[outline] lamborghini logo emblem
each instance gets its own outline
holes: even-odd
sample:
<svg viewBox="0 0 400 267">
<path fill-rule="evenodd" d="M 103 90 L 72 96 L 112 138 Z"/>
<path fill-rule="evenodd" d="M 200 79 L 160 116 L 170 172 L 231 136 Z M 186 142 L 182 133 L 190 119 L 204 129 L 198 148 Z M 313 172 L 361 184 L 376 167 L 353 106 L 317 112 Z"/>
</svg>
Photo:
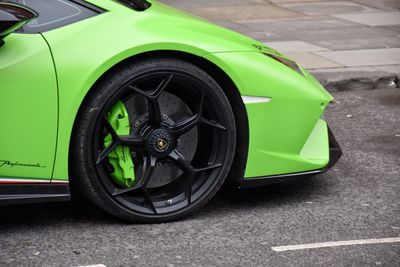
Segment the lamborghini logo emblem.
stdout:
<svg viewBox="0 0 400 267">
<path fill-rule="evenodd" d="M 156 145 L 157 145 L 157 149 L 161 151 L 163 151 L 167 149 L 168 147 L 168 142 L 164 139 L 160 138 L 159 140 L 158 138 Z"/>
</svg>

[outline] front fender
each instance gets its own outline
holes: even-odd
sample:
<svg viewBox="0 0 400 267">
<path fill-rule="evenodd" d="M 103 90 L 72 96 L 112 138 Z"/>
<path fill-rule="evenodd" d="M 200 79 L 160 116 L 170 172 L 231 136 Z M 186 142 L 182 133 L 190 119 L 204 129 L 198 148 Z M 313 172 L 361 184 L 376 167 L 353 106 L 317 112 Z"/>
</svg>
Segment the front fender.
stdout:
<svg viewBox="0 0 400 267">
<path fill-rule="evenodd" d="M 301 75 L 277 61 L 257 52 L 242 52 L 240 53 L 219 53 L 209 54 L 205 58 L 218 65 L 229 75 L 239 89 L 242 96 L 251 96 L 267 98 L 271 101 L 245 104 L 249 120 L 249 153 L 245 175 L 246 178 L 301 172 L 323 168 L 329 162 L 329 151 L 327 135 L 311 135 L 313 131 L 327 132 L 327 128 L 325 122 L 320 122 L 320 118 L 326 107 L 333 98 L 319 83 L 307 74 Z M 314 144 L 322 144 L 320 148 L 321 152 L 318 157 L 312 156 L 308 153 L 303 153 Z"/>
</svg>

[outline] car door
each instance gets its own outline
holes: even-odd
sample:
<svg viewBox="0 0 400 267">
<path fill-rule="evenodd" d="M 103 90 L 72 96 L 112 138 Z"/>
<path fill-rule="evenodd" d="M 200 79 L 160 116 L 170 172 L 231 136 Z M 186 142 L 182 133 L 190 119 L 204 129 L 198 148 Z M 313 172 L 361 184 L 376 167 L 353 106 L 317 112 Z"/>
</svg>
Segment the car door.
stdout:
<svg viewBox="0 0 400 267">
<path fill-rule="evenodd" d="M 5 38 L 4 45 L 0 47 L 0 183 L 11 182 L 27 179 L 36 179 L 33 181 L 50 181 L 52 174 L 56 147 L 58 110 L 57 95 L 57 81 L 52 56 L 48 45 L 40 33 L 31 34 L 13 33 Z"/>
<path fill-rule="evenodd" d="M 24 6 L 36 12 L 40 16 L 26 24 L 22 28 L 6 37 L 4 45 L 0 47 L 0 183 L 10 180 L 15 183 L 15 178 L 29 179 L 34 178 L 34 182 L 41 181 L 47 182 L 52 179 L 58 132 L 58 88 L 55 65 L 50 45 L 44 37 L 44 33 L 63 27 L 99 14 L 103 10 L 84 1 L 68 0 L 0 0 L 0 2 L 9 2 Z"/>
</svg>

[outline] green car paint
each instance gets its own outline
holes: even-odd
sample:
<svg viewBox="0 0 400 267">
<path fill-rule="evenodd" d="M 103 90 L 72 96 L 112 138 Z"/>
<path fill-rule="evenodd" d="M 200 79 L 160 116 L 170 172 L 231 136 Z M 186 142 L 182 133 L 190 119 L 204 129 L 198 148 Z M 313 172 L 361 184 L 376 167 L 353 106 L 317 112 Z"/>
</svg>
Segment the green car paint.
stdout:
<svg viewBox="0 0 400 267">
<path fill-rule="evenodd" d="M 326 107 L 333 99 L 311 75 L 304 70 L 302 75 L 264 54 L 276 52 L 257 41 L 154 1 L 147 11 L 137 12 L 111 0 L 87 0 L 107 11 L 94 17 L 40 34 L 12 34 L 6 38 L 6 44 L 0 48 L 0 110 L 0 125 L 5 125 L 9 131 L 0 131 L 0 159 L 42 164 L 44 168 L 0 168 L 0 177 L 23 177 L 52 179 L 56 181 L 69 181 L 68 168 L 70 142 L 75 119 L 86 96 L 96 83 L 109 70 L 125 60 L 145 55 L 179 52 L 206 60 L 227 74 L 242 95 L 269 98 L 270 102 L 245 103 L 249 121 L 249 150 L 245 178 L 292 173 L 321 169 L 329 163 L 327 124 L 320 118 Z M 128 177 L 128 165 L 122 165 L 117 164 L 124 172 L 123 177 Z M 26 70 L 31 75 L 20 80 L 21 72 Z M 34 136 L 34 141 L 24 139 L 25 133 Z M 18 58 L 10 58 L 10 49 Z"/>
<path fill-rule="evenodd" d="M 113 168 L 113 171 L 109 174 L 114 180 L 117 184 L 125 188 L 131 188 L 135 181 L 135 174 L 133 160 L 132 162 L 131 150 L 129 147 L 123 146 L 118 146 L 108 155 L 109 161 Z M 124 104 L 119 101 L 111 110 L 107 118 L 113 128 L 118 135 L 122 136 L 126 136 L 130 134 L 131 128 L 129 122 L 129 116 L 126 108 Z M 105 139 L 104 142 L 105 147 L 109 147 L 112 143 L 113 140 L 111 134 L 108 134 Z"/>
<path fill-rule="evenodd" d="M 248 96 L 265 96 L 270 97 L 272 101 L 245 105 L 248 115 L 250 131 L 250 142 L 248 160 L 245 174 L 247 178 L 315 170 L 328 165 L 329 156 L 319 159 L 305 158 L 300 154 L 306 142 L 310 146 L 315 145 L 316 149 L 323 150 L 326 156 L 329 151 L 328 145 L 321 147 L 317 146 L 323 141 L 328 144 L 327 126 L 323 126 L 326 134 L 315 136 L 315 140 L 308 140 L 323 113 L 325 108 L 333 99 L 322 87 L 282 64 L 260 53 L 219 53 L 208 55 L 206 58 L 218 64 L 226 64 L 225 69 L 229 76 L 235 81 L 237 86 L 244 89 L 241 93 Z M 239 69 L 231 69 L 231 66 L 237 66 L 243 64 Z"/>
<path fill-rule="evenodd" d="M 50 180 L 53 170 L 57 136 L 57 88 L 56 75 L 49 47 L 41 35 L 32 35 L 12 34 L 6 38 L 6 44 L 0 48 L 0 166 L 0 177 L 44 178 Z"/>
</svg>

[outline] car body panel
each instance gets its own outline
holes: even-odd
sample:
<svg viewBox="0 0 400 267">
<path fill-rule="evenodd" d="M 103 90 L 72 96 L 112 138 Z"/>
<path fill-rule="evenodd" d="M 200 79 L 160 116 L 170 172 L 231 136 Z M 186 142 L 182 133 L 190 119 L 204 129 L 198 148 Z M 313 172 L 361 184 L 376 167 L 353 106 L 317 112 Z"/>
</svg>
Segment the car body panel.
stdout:
<svg viewBox="0 0 400 267">
<path fill-rule="evenodd" d="M 152 7 L 144 12 L 136 12 L 116 3 L 91 0 L 90 3 L 97 4 L 109 11 L 92 18 L 44 33 L 44 37 L 50 44 L 54 57 L 58 75 L 60 91 L 60 132 L 54 178 L 60 180 L 68 180 L 68 153 L 72 127 L 77 113 L 84 98 L 95 82 L 108 70 L 125 59 L 151 51 L 178 51 L 205 58 L 226 72 L 236 85 L 242 95 L 272 97 L 271 103 L 250 104 L 247 108 L 250 120 L 250 142 L 248 166 L 245 177 L 253 177 L 305 170 L 316 169 L 323 166 L 302 159 L 299 155 L 303 146 L 322 113 L 321 104 L 327 105 L 332 98 L 326 91 L 317 87 L 314 83 L 280 63 L 262 54 L 254 45 L 260 43 L 249 38 L 199 19 L 154 1 Z M 82 46 L 81 44 L 91 43 L 96 38 L 95 46 Z M 268 125 L 280 125 L 272 130 Z"/>
<path fill-rule="evenodd" d="M 145 12 L 135 12 L 119 4 L 104 2 L 108 4 L 100 6 L 113 10 L 91 18 L 60 28 L 43 33 L 51 48 L 57 69 L 60 97 L 60 120 L 59 139 L 56 160 L 56 164 L 53 178 L 57 180 L 68 180 L 68 160 L 69 142 L 74 121 L 83 100 L 89 90 L 104 73 L 120 62 L 130 57 L 151 51 L 167 50 L 184 52 L 201 57 L 212 52 L 231 50 L 236 51 L 246 50 L 253 51 L 257 50 L 252 45 L 253 40 L 220 27 L 212 25 L 200 19 L 192 19 L 187 15 L 162 4 L 155 4 Z M 183 25 L 171 32 L 171 28 L 178 25 Z M 89 1 L 95 4 L 102 4 L 98 1 Z M 96 45 L 81 46 L 92 43 Z M 226 38 L 221 37 L 225 34 Z"/>
<path fill-rule="evenodd" d="M 325 91 L 319 83 L 312 79 L 304 77 L 282 64 L 260 53 L 245 53 L 219 53 L 208 55 L 207 59 L 221 66 L 235 82 L 242 95 L 259 97 L 263 96 L 271 99 L 271 101 L 258 103 L 251 103 L 246 105 L 249 122 L 250 145 L 245 177 L 249 178 L 313 170 L 321 168 L 327 165 L 327 161 L 303 159 L 300 154 L 307 140 L 318 122 L 326 107 L 333 99 L 331 95 Z M 320 147 L 324 154 L 329 154 L 328 146 Z M 320 136 L 327 144 L 328 134 Z"/>
<path fill-rule="evenodd" d="M 50 51 L 46 42 L 40 34 L 32 35 L 11 34 L 6 39 L 5 45 L 0 48 L 0 79 L 1 83 L 0 90 L 0 123 L 1 127 L 0 136 L 0 177 L 5 177 L 9 180 L 15 178 L 31 178 L 49 181 L 52 176 L 56 146 L 57 132 L 57 87 L 56 76 Z"/>
<path fill-rule="evenodd" d="M 326 123 L 320 118 L 326 107 L 333 98 L 305 69 L 300 73 L 269 57 L 264 52 L 275 53 L 275 51 L 250 38 L 215 25 L 204 20 L 152 0 L 152 7 L 142 12 L 134 11 L 114 1 L 90 0 L 86 1 L 103 8 L 105 12 L 93 17 L 42 33 L 50 48 L 46 57 L 53 56 L 58 82 L 58 130 L 56 126 L 57 119 L 57 87 L 54 73 L 47 78 L 49 95 L 32 96 L 31 101 L 50 103 L 48 107 L 40 108 L 49 112 L 43 131 L 48 129 L 48 135 L 41 135 L 49 140 L 49 146 L 53 145 L 53 151 L 41 150 L 35 152 L 51 161 L 56 147 L 53 181 L 69 181 L 69 151 L 73 128 L 76 117 L 85 98 L 93 86 L 112 68 L 127 59 L 149 53 L 163 51 L 175 51 L 192 55 L 208 61 L 227 74 L 239 91 L 242 96 L 266 98 L 270 100 L 256 103 L 246 103 L 246 109 L 249 121 L 249 149 L 245 179 L 311 171 L 324 168 L 329 162 L 329 143 Z M 12 43 L 13 39 L 32 38 L 43 38 L 40 34 L 13 34 L 7 38 L 7 43 Z M 28 172 L 26 177 L 52 177 L 46 172 L 31 176 Z M 41 120 L 37 119 L 31 121 L 32 127 L 36 127 Z M 46 71 L 50 72 L 53 65 L 50 63 Z M 57 129 L 58 133 L 57 145 L 55 142 Z M 14 77 L 19 73 L 14 70 Z M 21 151 L 23 146 L 17 144 Z"/>
</svg>

